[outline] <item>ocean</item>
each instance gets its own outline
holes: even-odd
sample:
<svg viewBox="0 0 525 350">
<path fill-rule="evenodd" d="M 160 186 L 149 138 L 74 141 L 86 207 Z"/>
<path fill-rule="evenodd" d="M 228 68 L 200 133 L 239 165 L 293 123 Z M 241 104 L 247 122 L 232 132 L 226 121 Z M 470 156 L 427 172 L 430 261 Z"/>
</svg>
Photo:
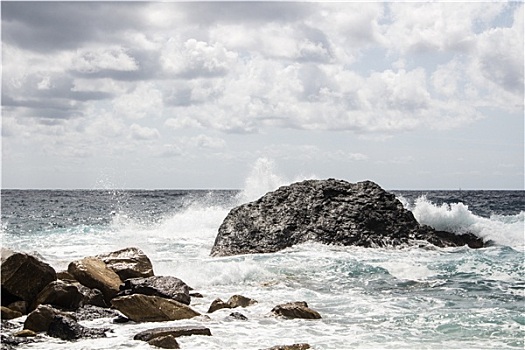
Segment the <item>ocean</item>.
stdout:
<svg viewBox="0 0 525 350">
<path fill-rule="evenodd" d="M 134 334 L 150 328 L 181 325 L 205 325 L 214 335 L 180 338 L 181 349 L 263 349 L 276 345 L 307 343 L 316 349 L 523 349 L 525 336 L 525 248 L 524 225 L 525 191 L 392 191 L 420 222 L 442 230 L 475 233 L 491 243 L 484 249 L 423 247 L 383 248 L 342 247 L 307 243 L 275 253 L 212 258 L 209 254 L 220 224 L 230 209 L 243 202 L 256 199 L 267 190 L 260 182 L 248 184 L 244 190 L 1 190 L 2 246 L 36 255 L 59 271 L 67 269 L 69 262 L 85 257 L 129 247 L 141 248 L 152 259 L 155 275 L 177 276 L 205 297 L 192 299 L 192 308 L 204 314 L 215 297 L 225 300 L 236 293 L 258 300 L 257 304 L 248 308 L 224 309 L 209 314 L 210 318 L 154 323 L 113 324 L 111 318 L 80 322 L 85 326 L 111 328 L 107 338 L 81 340 L 71 343 L 52 338 L 44 342 L 22 345 L 19 349 L 152 349 L 147 343 L 133 340 Z M 319 320 L 282 320 L 268 315 L 275 305 L 292 301 L 305 301 L 323 317 Z M 241 312 L 248 320 L 237 320 L 227 316 L 233 311 Z"/>
</svg>

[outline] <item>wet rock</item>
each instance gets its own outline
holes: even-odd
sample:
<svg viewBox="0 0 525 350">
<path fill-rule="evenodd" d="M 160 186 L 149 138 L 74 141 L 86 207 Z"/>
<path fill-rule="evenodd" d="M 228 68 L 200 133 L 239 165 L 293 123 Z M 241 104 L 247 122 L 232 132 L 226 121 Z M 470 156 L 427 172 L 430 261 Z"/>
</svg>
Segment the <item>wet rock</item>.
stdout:
<svg viewBox="0 0 525 350">
<path fill-rule="evenodd" d="M 208 313 L 211 313 L 220 309 L 226 308 L 247 307 L 256 304 L 257 302 L 256 300 L 239 295 L 234 295 L 229 298 L 227 302 L 224 302 L 222 299 L 218 298 L 213 301 L 208 310 Z"/>
<path fill-rule="evenodd" d="M 23 316 L 23 315 L 21 312 L 13 310 L 7 307 L 3 306 L 1 306 L 1 319 L 4 320 L 8 320 L 17 318 Z"/>
<path fill-rule="evenodd" d="M 93 257 L 87 257 L 82 260 L 71 262 L 68 267 L 68 272 L 75 277 L 75 279 L 85 286 L 91 288 L 95 288 L 100 290 L 104 296 L 105 301 L 108 302 L 118 294 L 121 282 L 120 277 L 101 260 Z"/>
<path fill-rule="evenodd" d="M 17 332 L 13 333 L 13 336 L 16 337 L 36 337 L 37 335 L 37 333 L 31 330 L 25 329 L 24 329 Z"/>
<path fill-rule="evenodd" d="M 287 318 L 292 318 L 315 319 L 320 319 L 321 315 L 316 311 L 309 308 L 306 302 L 302 301 L 303 302 L 294 302 L 282 304 L 276 306 L 270 311 L 276 316 L 281 316 Z"/>
<path fill-rule="evenodd" d="M 56 272 L 51 266 L 35 257 L 27 254 L 14 252 L 8 249 L 2 248 L 1 253 L 1 292 L 2 305 L 7 305 L 13 302 L 20 300 L 31 302 L 44 287 L 56 279 Z"/>
<path fill-rule="evenodd" d="M 361 246 L 369 247 L 395 246 L 409 243 L 415 240 L 426 240 L 439 247 L 468 245 L 473 248 L 483 246 L 482 240 L 472 234 L 458 235 L 451 233 L 445 234 L 418 223 L 411 212 L 405 209 L 400 201 L 392 194 L 385 191 L 378 185 L 370 181 L 366 181 L 353 184 L 342 180 L 329 179 L 327 180 L 308 180 L 281 187 L 275 191 L 268 193 L 256 201 L 244 204 L 231 210 L 219 228 L 218 234 L 211 252 L 211 256 L 223 256 L 252 253 L 268 253 L 278 251 L 296 244 L 312 241 L 328 244 Z"/>
<path fill-rule="evenodd" d="M 31 330 L 37 332 L 44 332 L 48 330 L 49 326 L 55 317 L 59 315 L 66 315 L 61 311 L 48 305 L 41 305 L 29 314 L 26 319 L 24 323 L 24 329 Z"/>
<path fill-rule="evenodd" d="M 131 295 L 114 298 L 111 302 L 113 306 L 131 320 L 137 322 L 155 322 L 175 320 L 186 319 L 201 315 L 185 304 L 181 303 L 177 301 L 156 296 L 150 296 L 139 294 L 135 294 Z"/>
<path fill-rule="evenodd" d="M 242 320 L 244 321 L 249 319 L 246 316 L 239 312 L 232 312 L 228 317 L 238 320 Z"/>
<path fill-rule="evenodd" d="M 84 296 L 79 290 L 76 285 L 70 282 L 66 282 L 61 280 L 57 280 L 48 284 L 37 296 L 30 309 L 33 310 L 40 304 L 48 304 L 71 310 L 74 310 L 81 306 Z"/>
<path fill-rule="evenodd" d="M 76 280 L 73 275 L 66 271 L 60 271 L 58 272 L 57 273 L 57 279 L 70 282 L 72 281 L 76 281 Z"/>
<path fill-rule="evenodd" d="M 188 305 L 190 304 L 191 299 L 188 285 L 178 278 L 170 276 L 151 276 L 153 277 L 141 278 L 134 278 L 126 280 L 120 288 L 119 296 L 138 294 L 153 296 L 158 296 L 164 298 L 171 299 L 182 303 Z"/>
<path fill-rule="evenodd" d="M 204 327 L 200 326 L 195 326 L 189 327 L 161 327 L 155 328 L 140 332 L 134 336 L 134 340 L 148 341 L 158 337 L 170 335 L 174 337 L 197 335 L 211 336 L 211 332 L 209 328 Z"/>
<path fill-rule="evenodd" d="M 72 318 L 67 316 L 61 315 L 56 315 L 50 324 L 47 331 L 47 335 L 69 341 L 78 339 L 83 338 L 95 338 L 106 337 L 105 332 L 109 330 L 105 329 L 98 329 L 85 327 L 81 325 Z"/>
<path fill-rule="evenodd" d="M 170 335 L 159 337 L 149 340 L 148 344 L 159 348 L 170 349 L 180 349 L 180 347 L 175 337 Z"/>
<path fill-rule="evenodd" d="M 220 309 L 227 308 L 231 308 L 229 304 L 225 302 L 221 299 L 219 298 L 215 298 L 217 299 L 213 300 L 207 312 L 208 313 L 212 313 Z"/>
<path fill-rule="evenodd" d="M 119 312 L 115 310 L 107 308 L 104 308 L 92 305 L 85 305 L 78 309 L 72 314 L 76 320 L 81 321 L 88 320 L 92 320 L 102 318 L 112 318 L 120 316 Z"/>
<path fill-rule="evenodd" d="M 106 254 L 97 255 L 98 258 L 105 262 L 107 266 L 119 275 L 122 281 L 132 278 L 147 277 L 154 276 L 152 263 L 142 250 L 134 247 L 127 248 Z"/>
<path fill-rule="evenodd" d="M 100 290 L 95 288 L 91 289 L 79 283 L 75 285 L 83 295 L 82 305 L 91 305 L 100 307 L 105 308 L 109 307 L 108 303 L 106 303 L 104 296 Z"/>
</svg>

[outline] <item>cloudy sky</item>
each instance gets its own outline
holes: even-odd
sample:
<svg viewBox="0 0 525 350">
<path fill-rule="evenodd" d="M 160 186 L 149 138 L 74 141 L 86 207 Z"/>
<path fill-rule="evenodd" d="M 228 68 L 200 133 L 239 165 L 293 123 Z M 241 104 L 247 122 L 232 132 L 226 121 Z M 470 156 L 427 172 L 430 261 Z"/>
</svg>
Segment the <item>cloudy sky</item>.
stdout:
<svg viewBox="0 0 525 350">
<path fill-rule="evenodd" d="M 255 165 L 274 164 L 274 172 L 286 179 L 335 177 L 353 181 L 370 179 L 389 189 L 524 189 L 524 12 L 523 3 L 405 3 L 163 2 L 1 2 L 2 58 L 2 188 L 241 188 Z"/>
</svg>

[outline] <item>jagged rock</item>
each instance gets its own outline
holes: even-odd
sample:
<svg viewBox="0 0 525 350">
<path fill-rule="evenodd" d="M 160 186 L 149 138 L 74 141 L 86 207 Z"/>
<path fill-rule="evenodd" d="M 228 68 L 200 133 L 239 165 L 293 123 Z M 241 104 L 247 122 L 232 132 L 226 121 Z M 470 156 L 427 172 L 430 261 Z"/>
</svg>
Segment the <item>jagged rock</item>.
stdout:
<svg viewBox="0 0 525 350">
<path fill-rule="evenodd" d="M 307 241 L 313 241 L 327 244 L 352 245 L 368 247 L 395 246 L 408 243 L 415 240 L 425 240 L 442 247 L 468 245 L 474 248 L 483 246 L 482 240 L 472 234 L 456 235 L 452 233 L 443 233 L 418 223 L 411 212 L 405 209 L 400 201 L 392 194 L 385 191 L 378 185 L 370 181 L 365 181 L 354 184 L 341 180 L 330 179 L 326 180 L 308 180 L 281 187 L 275 191 L 268 193 L 256 201 L 244 204 L 231 210 L 219 228 L 218 234 L 211 252 L 211 256 L 223 256 L 252 253 L 270 253 Z"/>
<path fill-rule="evenodd" d="M 306 302 L 302 301 L 303 302 L 294 302 L 282 304 L 275 306 L 271 311 L 274 315 L 289 318 L 317 319 L 319 319 L 322 317 L 317 311 L 309 308 Z"/>
<path fill-rule="evenodd" d="M 71 262 L 68 267 L 68 272 L 75 277 L 75 279 L 85 286 L 91 288 L 95 288 L 100 290 L 104 296 L 105 301 L 108 302 L 118 294 L 121 281 L 120 277 L 101 260 L 93 257 L 87 257 L 82 260 Z"/>
<path fill-rule="evenodd" d="M 1 319 L 4 320 L 8 320 L 20 317 L 23 315 L 21 312 L 13 310 L 7 307 L 3 306 L 1 306 Z"/>
<path fill-rule="evenodd" d="M 78 290 L 77 286 L 71 283 L 60 280 L 56 280 L 48 284 L 36 297 L 32 305 L 31 310 L 34 310 L 39 304 L 48 304 L 71 310 L 77 309 L 81 304 L 85 296 Z"/>
<path fill-rule="evenodd" d="M 269 348 L 265 350 L 306 350 L 311 348 L 312 347 L 308 344 L 306 343 L 297 343 L 299 344 L 285 345 L 279 345 Z"/>
<path fill-rule="evenodd" d="M 158 337 L 170 335 L 174 337 L 188 336 L 195 335 L 200 335 L 211 336 L 211 332 L 209 328 L 204 327 L 200 326 L 194 326 L 190 327 L 163 327 L 155 328 L 140 332 L 134 336 L 134 340 L 148 341 Z"/>
<path fill-rule="evenodd" d="M 41 305 L 29 314 L 26 319 L 24 323 L 24 329 L 31 330 L 37 332 L 44 332 L 48 330 L 49 326 L 55 317 L 59 315 L 65 315 L 63 312 L 48 305 Z"/>
<path fill-rule="evenodd" d="M 115 310 L 107 308 L 100 307 L 92 305 L 85 305 L 79 308 L 72 314 L 76 320 L 81 321 L 88 320 L 92 320 L 102 318 L 112 318 L 120 316 L 119 312 Z"/>
<path fill-rule="evenodd" d="M 142 250 L 134 247 L 127 248 L 106 254 L 97 255 L 98 258 L 105 262 L 108 267 L 118 274 L 122 281 L 132 278 L 147 277 L 154 276 L 153 267 L 150 259 L 146 256 Z"/>
<path fill-rule="evenodd" d="M 157 296 L 174 300 L 189 305 L 191 300 L 188 285 L 178 278 L 170 276 L 151 276 L 153 277 L 141 278 L 134 278 L 126 280 L 120 288 L 119 296 L 138 294 Z"/>
<path fill-rule="evenodd" d="M 211 313 L 220 309 L 226 308 L 247 307 L 256 304 L 257 302 L 256 300 L 239 295 L 234 295 L 229 298 L 227 302 L 224 302 L 221 298 L 217 298 L 213 301 L 208 310 L 208 313 Z"/>
<path fill-rule="evenodd" d="M 229 304 L 225 302 L 221 299 L 219 298 L 215 298 L 217 299 L 213 300 L 207 312 L 208 313 L 212 313 L 220 309 L 227 308 L 231 308 Z"/>
<path fill-rule="evenodd" d="M 186 305 L 177 301 L 156 296 L 148 296 L 140 294 L 135 294 L 131 295 L 114 298 L 111 302 L 113 306 L 131 320 L 137 322 L 155 322 L 175 320 L 186 319 L 201 315 L 200 314 Z"/>
<path fill-rule="evenodd" d="M 20 300 L 31 302 L 45 286 L 56 279 L 56 272 L 51 266 L 33 256 L 27 254 L 14 252 L 10 250 L 2 248 L 1 253 L 1 292 L 2 305 L 7 305 L 13 302 Z"/>
<path fill-rule="evenodd" d="M 47 331 L 47 335 L 64 340 L 74 340 L 82 338 L 95 338 L 106 337 L 105 332 L 109 330 L 105 329 L 98 329 L 85 327 L 81 325 L 72 318 L 67 316 L 61 315 L 56 315 L 50 324 Z"/>
</svg>

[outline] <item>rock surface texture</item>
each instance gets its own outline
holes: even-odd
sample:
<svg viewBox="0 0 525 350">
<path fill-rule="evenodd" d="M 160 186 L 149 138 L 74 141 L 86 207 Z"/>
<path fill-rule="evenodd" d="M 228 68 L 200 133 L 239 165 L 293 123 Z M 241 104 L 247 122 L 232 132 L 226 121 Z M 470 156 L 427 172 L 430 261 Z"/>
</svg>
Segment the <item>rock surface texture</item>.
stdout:
<svg viewBox="0 0 525 350">
<path fill-rule="evenodd" d="M 468 245 L 473 248 L 483 247 L 483 240 L 471 234 L 457 234 L 435 230 L 428 226 L 420 225 L 409 210 L 405 209 L 395 195 L 387 192 L 374 182 L 366 181 L 353 184 L 342 180 L 328 179 L 326 180 L 308 180 L 281 187 L 275 191 L 268 193 L 256 201 L 244 204 L 231 210 L 221 225 L 211 252 L 211 256 L 224 256 L 253 253 L 268 253 L 278 251 L 296 244 L 312 241 L 329 244 L 371 247 L 396 246 L 409 243 L 415 240 L 425 240 L 439 247 Z"/>
</svg>

